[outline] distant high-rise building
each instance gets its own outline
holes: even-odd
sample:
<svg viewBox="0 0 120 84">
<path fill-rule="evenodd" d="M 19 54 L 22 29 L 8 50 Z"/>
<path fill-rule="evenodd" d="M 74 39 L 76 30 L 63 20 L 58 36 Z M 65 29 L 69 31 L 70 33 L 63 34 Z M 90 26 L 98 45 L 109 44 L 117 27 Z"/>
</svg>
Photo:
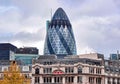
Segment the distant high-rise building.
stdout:
<svg viewBox="0 0 120 84">
<path fill-rule="evenodd" d="M 76 55 L 76 44 L 72 28 L 72 26 L 66 14 L 62 8 L 58 8 L 54 15 L 55 16 L 53 16 L 51 21 L 47 21 L 47 33 L 45 43 L 44 49 L 44 53 L 45 55 L 49 55 L 54 54 L 58 56 L 58 57 L 62 56 L 71 55 Z"/>
<path fill-rule="evenodd" d="M 110 60 L 120 60 L 120 54 L 110 54 Z"/>
<path fill-rule="evenodd" d="M 14 58 L 15 60 L 14 55 L 17 49 L 17 47 L 9 43 L 0 43 L 0 60 L 14 60 Z"/>
</svg>

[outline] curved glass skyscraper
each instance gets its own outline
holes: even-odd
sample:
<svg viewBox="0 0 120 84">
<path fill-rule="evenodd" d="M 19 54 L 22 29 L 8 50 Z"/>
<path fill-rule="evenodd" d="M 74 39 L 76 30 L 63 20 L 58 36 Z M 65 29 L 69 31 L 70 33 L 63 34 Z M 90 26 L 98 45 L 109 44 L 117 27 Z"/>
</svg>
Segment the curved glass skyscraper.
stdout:
<svg viewBox="0 0 120 84">
<path fill-rule="evenodd" d="M 44 53 L 45 55 L 49 55 L 54 54 L 58 56 L 58 57 L 68 55 L 75 55 L 76 53 L 76 45 L 74 36 L 71 24 L 66 14 L 62 8 L 58 8 L 53 17 L 52 18 L 51 22 L 48 21 L 47 24 L 47 33 L 45 43 L 44 49 Z"/>
</svg>

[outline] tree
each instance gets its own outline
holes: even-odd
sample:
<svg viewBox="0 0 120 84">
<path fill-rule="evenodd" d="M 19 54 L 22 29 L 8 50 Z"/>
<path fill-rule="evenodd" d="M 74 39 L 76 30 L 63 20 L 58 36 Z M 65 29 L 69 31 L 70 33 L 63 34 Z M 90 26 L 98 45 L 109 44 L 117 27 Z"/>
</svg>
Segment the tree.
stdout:
<svg viewBox="0 0 120 84">
<path fill-rule="evenodd" d="M 12 62 L 11 63 L 11 64 L 9 68 L 7 69 L 9 70 L 5 70 L 3 74 L 4 74 L 3 80 L 0 81 L 0 84 L 30 84 L 30 79 L 29 78 L 25 78 L 25 76 L 20 72 L 20 68 L 19 67 L 15 61 L 14 61 Z"/>
</svg>

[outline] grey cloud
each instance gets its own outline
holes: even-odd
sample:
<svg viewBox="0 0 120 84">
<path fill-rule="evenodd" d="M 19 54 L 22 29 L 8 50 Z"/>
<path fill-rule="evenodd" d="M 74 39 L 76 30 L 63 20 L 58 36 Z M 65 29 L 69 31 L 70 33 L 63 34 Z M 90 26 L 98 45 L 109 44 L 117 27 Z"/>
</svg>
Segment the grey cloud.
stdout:
<svg viewBox="0 0 120 84">
<path fill-rule="evenodd" d="M 120 12 L 119 8 L 114 0 L 84 0 L 82 3 L 81 0 L 78 1 L 79 5 L 74 4 L 74 1 L 72 6 L 70 5 L 67 9 L 68 14 L 70 14 L 70 18 L 73 20 L 77 20 L 82 18 L 82 16 L 86 16 L 97 17 L 106 16 L 110 16 L 111 14 L 111 16 L 115 14 L 119 14 Z"/>
<path fill-rule="evenodd" d="M 50 13 L 51 8 L 55 8 L 56 6 L 56 8 L 60 6 L 59 5 L 58 0 L 51 0 L 53 1 L 49 0 L 51 1 L 47 0 L 48 1 L 44 0 L 34 0 L 36 1 L 30 0 L 23 0 L 15 1 L 17 0 L 12 0 L 12 4 L 21 9 L 24 11 L 24 15 L 28 15 L 27 16 L 31 15 L 35 15 L 39 16 L 40 15 L 46 17 L 51 14 Z"/>
<path fill-rule="evenodd" d="M 30 43 L 34 42 L 32 43 L 44 40 L 45 36 L 45 31 L 43 30 L 37 30 L 39 31 L 33 33 L 22 31 L 24 32 L 19 32 L 14 35 L 12 39 L 13 41 L 17 41 L 16 40 L 24 43 L 25 42 L 30 42 Z"/>
<path fill-rule="evenodd" d="M 9 41 L 13 42 L 14 41 L 19 41 L 24 44 L 30 43 L 33 44 L 33 42 L 40 42 L 38 41 L 44 42 L 45 36 L 45 22 L 46 20 L 51 18 L 50 11 L 51 13 L 51 8 L 53 9 L 53 13 L 59 7 L 63 7 L 63 8 L 67 14 L 73 26 L 73 28 L 75 35 L 76 40 L 79 53 L 81 50 L 82 52 L 86 50 L 99 52 L 104 54 L 108 53 L 106 54 L 112 53 L 117 50 L 120 50 L 120 44 L 119 46 L 120 40 L 119 41 L 120 35 L 120 26 L 119 22 L 120 22 L 119 0 L 77 0 L 73 2 L 72 0 L 45 0 L 34 0 L 36 1 L 30 0 L 12 0 L 6 3 L 2 0 L 2 6 L 4 11 L 2 13 L 0 9 L 0 31 L 0 38 L 2 42 Z M 43 46 L 42 43 L 39 45 Z"/>
<path fill-rule="evenodd" d="M 120 22 L 120 16 L 108 16 L 106 17 L 100 17 L 102 18 L 98 17 L 100 18 L 96 17 L 87 17 L 87 18 L 85 17 L 80 20 L 74 22 L 73 27 L 74 25 L 76 29 L 74 29 L 76 38 L 78 45 L 84 45 L 84 47 L 89 46 L 87 47 L 92 48 L 92 50 L 102 53 L 105 53 L 103 54 L 107 55 L 111 53 L 114 53 L 112 52 L 120 49 L 120 44 L 119 46 L 120 40 L 120 30 L 118 22 Z M 79 34 L 78 32 L 79 30 Z M 78 49 L 80 49 L 79 47 Z"/>
<path fill-rule="evenodd" d="M 6 42 L 4 41 L 8 42 L 17 41 L 24 43 L 28 43 L 26 42 L 32 43 L 41 41 L 45 39 L 45 31 L 43 30 L 39 30 L 36 32 L 32 33 L 25 31 L 19 32 L 15 34 L 13 33 L 6 34 L 8 33 L 2 34 L 0 36 L 1 42 Z"/>
</svg>

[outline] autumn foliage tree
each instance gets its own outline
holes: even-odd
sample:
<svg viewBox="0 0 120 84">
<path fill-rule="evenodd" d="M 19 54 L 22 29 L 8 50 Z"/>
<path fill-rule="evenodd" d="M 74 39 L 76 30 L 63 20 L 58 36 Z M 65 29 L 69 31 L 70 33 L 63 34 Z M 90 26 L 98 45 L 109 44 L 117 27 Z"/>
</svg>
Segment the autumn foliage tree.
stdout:
<svg viewBox="0 0 120 84">
<path fill-rule="evenodd" d="M 0 84 L 30 84 L 30 79 L 26 78 L 25 77 L 20 71 L 20 69 L 16 62 L 14 61 L 12 62 L 11 63 L 11 64 L 8 70 L 5 70 L 3 74 L 4 74 L 3 78 L 4 79 L 0 81 Z"/>
</svg>

